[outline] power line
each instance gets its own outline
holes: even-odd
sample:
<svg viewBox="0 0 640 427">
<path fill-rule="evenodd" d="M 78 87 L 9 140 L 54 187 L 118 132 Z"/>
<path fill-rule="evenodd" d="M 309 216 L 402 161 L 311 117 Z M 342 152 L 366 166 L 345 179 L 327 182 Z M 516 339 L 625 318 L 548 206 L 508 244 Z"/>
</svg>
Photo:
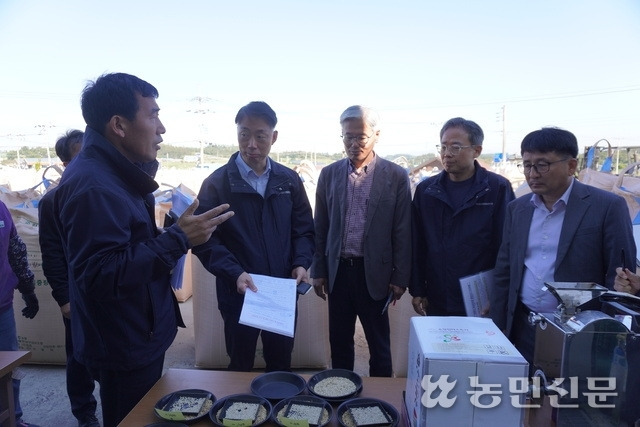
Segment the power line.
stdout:
<svg viewBox="0 0 640 427">
<path fill-rule="evenodd" d="M 46 99 L 69 100 L 74 100 L 79 99 L 79 95 L 77 94 L 72 95 L 70 94 L 47 92 L 26 92 L 4 91 L 0 91 L 0 98 L 7 98 L 30 99 Z"/>
<path fill-rule="evenodd" d="M 527 96 L 489 101 L 484 101 L 472 103 L 454 104 L 443 104 L 428 106 L 402 107 L 393 107 L 383 108 L 387 110 L 428 109 L 449 108 L 454 108 L 480 106 L 512 103 L 531 102 L 547 100 L 572 98 L 604 95 L 609 94 L 631 92 L 640 91 L 640 85 L 634 86 L 597 90 L 578 92 L 572 92 L 546 95 L 536 96 Z"/>
<path fill-rule="evenodd" d="M 633 87 L 595 91 L 570 93 L 545 96 L 517 98 L 510 100 L 506 100 L 506 102 L 524 102 L 557 99 L 572 98 L 590 96 L 627 92 L 640 91 L 640 86 L 635 86 Z"/>
</svg>

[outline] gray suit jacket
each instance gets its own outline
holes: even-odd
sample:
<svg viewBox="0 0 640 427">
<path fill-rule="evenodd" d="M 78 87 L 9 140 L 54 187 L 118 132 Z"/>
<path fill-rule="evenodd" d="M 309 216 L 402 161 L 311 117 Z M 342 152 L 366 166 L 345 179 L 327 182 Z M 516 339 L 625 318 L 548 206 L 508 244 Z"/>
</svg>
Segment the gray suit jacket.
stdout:
<svg viewBox="0 0 640 427">
<path fill-rule="evenodd" d="M 626 266 L 632 268 L 636 262 L 636 249 L 629 212 L 624 199 L 614 194 L 579 182 L 575 180 L 570 195 L 561 232 L 555 266 L 554 280 L 562 282 L 594 282 L 612 289 L 617 267 L 621 266 L 621 252 L 624 248 Z M 530 201 L 532 194 L 527 194 L 508 204 L 502 241 L 495 269 L 495 283 L 491 296 L 491 316 L 495 323 L 509 335 L 517 302 L 520 297 L 524 267 L 525 256 L 534 208 Z"/>
<path fill-rule="evenodd" d="M 368 203 L 364 240 L 364 257 L 366 281 L 369 293 L 374 300 L 379 300 L 387 297 L 390 283 L 405 288 L 410 278 L 411 252 L 411 226 L 410 209 L 411 197 L 410 186 L 407 172 L 398 165 L 378 156 L 376 163 L 371 191 Z M 345 217 L 348 167 L 349 159 L 343 159 L 323 168 L 318 181 L 314 219 L 316 232 L 316 251 L 311 269 L 311 277 L 328 279 L 328 292 L 332 291 L 339 265 Z"/>
</svg>

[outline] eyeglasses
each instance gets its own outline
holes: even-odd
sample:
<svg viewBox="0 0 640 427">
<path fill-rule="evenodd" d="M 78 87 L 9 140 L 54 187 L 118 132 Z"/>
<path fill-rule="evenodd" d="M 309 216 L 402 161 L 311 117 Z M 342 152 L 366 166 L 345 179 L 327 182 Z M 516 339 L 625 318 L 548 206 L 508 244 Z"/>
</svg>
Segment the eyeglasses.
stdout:
<svg viewBox="0 0 640 427">
<path fill-rule="evenodd" d="M 472 147 L 472 145 L 467 146 L 463 146 L 458 144 L 453 144 L 448 146 L 446 145 L 436 145 L 436 149 L 438 150 L 441 155 L 445 155 L 447 151 L 453 156 L 455 156 L 459 155 L 462 149 L 464 149 Z"/>
<path fill-rule="evenodd" d="M 241 131 L 238 135 L 238 139 L 242 142 L 247 142 L 251 140 L 252 135 L 250 132 L 246 131 Z M 261 143 L 265 143 L 268 139 L 268 135 L 261 132 L 257 133 L 252 136 L 254 137 L 256 142 Z"/>
<path fill-rule="evenodd" d="M 571 158 L 566 158 L 552 162 L 540 161 L 536 164 L 526 163 L 517 165 L 519 172 L 526 174 L 530 174 L 532 169 L 533 169 L 540 175 L 548 173 L 551 165 L 557 163 L 566 161 Z"/>
<path fill-rule="evenodd" d="M 354 136 L 348 134 L 340 136 L 345 144 L 351 144 L 356 143 L 361 147 L 362 147 L 366 146 L 370 139 L 375 133 L 374 131 L 371 135 L 362 134 Z"/>
</svg>

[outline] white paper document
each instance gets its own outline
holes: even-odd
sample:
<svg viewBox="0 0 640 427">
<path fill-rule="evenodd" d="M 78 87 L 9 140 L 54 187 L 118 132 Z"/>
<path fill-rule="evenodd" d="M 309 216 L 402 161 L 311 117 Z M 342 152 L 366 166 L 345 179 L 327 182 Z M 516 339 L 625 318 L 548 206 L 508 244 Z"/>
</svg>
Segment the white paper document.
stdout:
<svg viewBox="0 0 640 427">
<path fill-rule="evenodd" d="M 482 312 L 489 308 L 489 295 L 490 289 L 493 285 L 494 276 L 493 275 L 493 270 L 487 270 L 474 275 L 464 277 L 459 279 L 466 312 L 467 316 L 474 317 L 482 317 Z"/>
<path fill-rule="evenodd" d="M 255 274 L 251 274 L 254 283 L 258 289 L 258 293 L 247 289 L 240 317 L 239 323 L 249 326 L 291 337 L 295 336 L 294 331 L 296 300 L 296 280 L 279 278 Z"/>
</svg>

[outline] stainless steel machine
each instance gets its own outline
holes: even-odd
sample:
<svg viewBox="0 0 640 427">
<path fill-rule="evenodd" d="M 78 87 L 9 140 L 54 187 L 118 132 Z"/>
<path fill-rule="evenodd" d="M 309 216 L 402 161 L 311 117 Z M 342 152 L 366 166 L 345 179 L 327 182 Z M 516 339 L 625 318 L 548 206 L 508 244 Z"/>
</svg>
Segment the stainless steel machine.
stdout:
<svg viewBox="0 0 640 427">
<path fill-rule="evenodd" d="M 531 313 L 529 320 L 536 325 L 536 335 L 533 365 L 535 371 L 533 385 L 539 380 L 541 390 L 550 396 L 555 420 L 557 426 L 630 426 L 640 415 L 640 298 L 611 291 L 595 283 L 575 282 L 546 282 L 547 289 L 558 299 L 558 307 L 554 313 Z"/>
</svg>

